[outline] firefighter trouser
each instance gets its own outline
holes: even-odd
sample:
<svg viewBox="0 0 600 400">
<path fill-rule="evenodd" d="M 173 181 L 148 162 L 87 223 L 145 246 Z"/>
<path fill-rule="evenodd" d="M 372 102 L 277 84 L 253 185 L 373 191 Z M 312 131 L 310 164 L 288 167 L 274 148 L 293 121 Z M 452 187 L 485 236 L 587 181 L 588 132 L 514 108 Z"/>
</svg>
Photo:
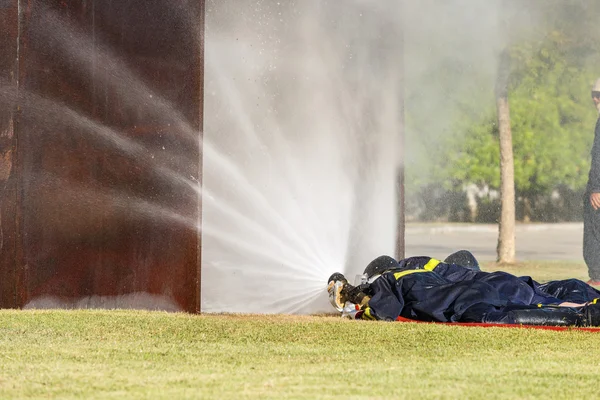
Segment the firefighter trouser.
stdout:
<svg viewBox="0 0 600 400">
<path fill-rule="evenodd" d="M 583 257 L 588 267 L 589 277 L 593 280 L 600 281 L 600 210 L 594 210 L 590 203 L 589 197 L 589 193 L 586 193 L 584 200 L 584 223 L 583 246 Z"/>
</svg>

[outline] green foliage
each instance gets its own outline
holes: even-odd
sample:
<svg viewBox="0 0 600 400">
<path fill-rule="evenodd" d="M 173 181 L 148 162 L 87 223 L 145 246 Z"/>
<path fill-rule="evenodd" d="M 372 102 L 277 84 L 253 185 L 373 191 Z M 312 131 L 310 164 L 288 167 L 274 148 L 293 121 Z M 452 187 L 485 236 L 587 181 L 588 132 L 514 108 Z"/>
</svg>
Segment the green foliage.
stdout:
<svg viewBox="0 0 600 400">
<path fill-rule="evenodd" d="M 560 32 L 554 31 L 541 43 L 534 47 L 531 43 L 512 47 L 512 57 L 514 68 L 511 75 L 512 85 L 510 92 L 511 122 L 515 160 L 515 184 L 518 192 L 531 195 L 547 193 L 560 184 L 578 190 L 586 184 L 590 149 L 593 138 L 593 129 L 596 116 L 590 97 L 590 83 L 594 78 L 594 72 L 587 70 L 578 58 L 569 57 L 569 43 Z"/>
<path fill-rule="evenodd" d="M 596 51 L 594 42 L 576 42 L 556 29 L 541 39 L 518 43 L 512 46 L 509 51 L 511 63 L 509 97 L 514 156 L 515 186 L 518 195 L 527 198 L 548 195 L 558 186 L 578 192 L 585 187 L 590 163 L 590 151 L 595 120 L 597 116 L 590 98 L 591 83 L 600 75 L 600 70 L 593 69 L 589 52 Z M 435 141 L 419 138 L 427 149 L 430 170 L 428 183 L 436 182 L 447 189 L 458 188 L 463 185 L 475 183 L 481 187 L 498 189 L 500 184 L 499 149 L 495 104 L 490 100 L 481 112 L 473 112 L 477 107 L 464 104 L 460 115 L 444 135 L 437 135 Z M 409 124 L 418 124 L 418 119 L 408 118 Z M 409 172 L 408 185 L 415 184 Z"/>
<path fill-rule="evenodd" d="M 500 183 L 499 154 L 499 147 L 497 139 L 498 132 L 495 119 L 490 118 L 481 124 L 470 126 L 463 137 L 453 137 L 451 142 L 447 144 L 450 151 L 448 165 L 452 166 L 444 171 L 451 176 L 455 185 L 461 184 L 474 183 L 481 185 L 487 185 L 493 188 L 498 188 Z"/>
</svg>

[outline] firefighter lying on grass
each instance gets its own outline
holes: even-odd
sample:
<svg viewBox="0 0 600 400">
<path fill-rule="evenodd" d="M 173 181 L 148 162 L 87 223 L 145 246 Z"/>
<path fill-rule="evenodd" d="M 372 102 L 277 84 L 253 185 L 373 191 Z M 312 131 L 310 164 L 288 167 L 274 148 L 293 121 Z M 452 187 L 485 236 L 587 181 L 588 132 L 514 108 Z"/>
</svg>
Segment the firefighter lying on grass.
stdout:
<svg viewBox="0 0 600 400">
<path fill-rule="evenodd" d="M 350 285 L 342 274 L 336 272 L 328 279 L 328 290 L 331 303 L 345 317 L 357 319 L 369 319 L 393 321 L 399 317 L 422 321 L 512 324 L 558 326 L 600 326 L 600 292 L 582 281 L 574 279 L 555 281 L 541 284 L 528 277 L 517 277 L 505 272 L 482 272 L 472 254 L 463 250 L 448 257 L 444 262 L 428 257 L 412 257 L 397 261 L 387 256 L 381 256 L 372 261 L 366 268 L 360 285 Z"/>
</svg>

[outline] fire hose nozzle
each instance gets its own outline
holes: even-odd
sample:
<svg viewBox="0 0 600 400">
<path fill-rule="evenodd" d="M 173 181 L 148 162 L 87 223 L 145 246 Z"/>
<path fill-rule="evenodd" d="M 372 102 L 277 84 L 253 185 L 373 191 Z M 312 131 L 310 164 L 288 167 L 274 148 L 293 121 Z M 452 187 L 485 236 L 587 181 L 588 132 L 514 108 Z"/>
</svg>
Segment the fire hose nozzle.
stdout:
<svg viewBox="0 0 600 400">
<path fill-rule="evenodd" d="M 343 289 L 348 282 L 344 275 L 336 272 L 337 273 L 332 274 L 328 280 L 328 285 L 327 289 L 329 296 L 330 302 L 337 311 L 342 312 L 346 301 Z"/>
</svg>

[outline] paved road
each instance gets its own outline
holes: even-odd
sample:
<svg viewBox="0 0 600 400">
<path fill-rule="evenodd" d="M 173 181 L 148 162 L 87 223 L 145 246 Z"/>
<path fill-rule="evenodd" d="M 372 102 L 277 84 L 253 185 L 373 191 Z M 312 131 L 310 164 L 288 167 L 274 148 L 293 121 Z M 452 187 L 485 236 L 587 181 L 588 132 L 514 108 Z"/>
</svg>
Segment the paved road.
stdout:
<svg viewBox="0 0 600 400">
<path fill-rule="evenodd" d="M 407 224 L 406 231 L 406 256 L 427 255 L 442 259 L 452 252 L 461 249 L 470 249 L 481 261 L 495 260 L 498 232 L 498 225 L 438 224 Z M 582 254 L 583 223 L 562 223 L 560 224 L 518 224 L 516 235 L 516 254 L 517 260 L 558 260 L 583 261 Z"/>
</svg>

